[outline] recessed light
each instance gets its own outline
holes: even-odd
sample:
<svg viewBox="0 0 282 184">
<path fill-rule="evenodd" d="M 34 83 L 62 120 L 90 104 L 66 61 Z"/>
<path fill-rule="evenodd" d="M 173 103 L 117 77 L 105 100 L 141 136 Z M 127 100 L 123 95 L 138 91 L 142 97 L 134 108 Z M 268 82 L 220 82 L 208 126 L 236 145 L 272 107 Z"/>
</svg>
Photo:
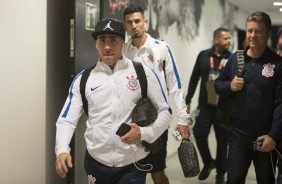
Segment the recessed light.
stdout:
<svg viewBox="0 0 282 184">
<path fill-rule="evenodd" d="M 273 2 L 273 5 L 276 6 L 282 6 L 282 2 Z"/>
<path fill-rule="evenodd" d="M 282 12 L 282 8 L 280 8 L 279 11 Z"/>
</svg>

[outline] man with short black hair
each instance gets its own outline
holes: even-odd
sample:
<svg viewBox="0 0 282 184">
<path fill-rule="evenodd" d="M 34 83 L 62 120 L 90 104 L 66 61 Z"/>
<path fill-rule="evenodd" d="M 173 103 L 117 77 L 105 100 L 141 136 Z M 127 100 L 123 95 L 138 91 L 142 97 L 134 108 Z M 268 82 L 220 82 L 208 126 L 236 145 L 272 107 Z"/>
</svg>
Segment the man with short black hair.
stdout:
<svg viewBox="0 0 282 184">
<path fill-rule="evenodd" d="M 142 98 L 140 83 L 132 61 L 125 57 L 122 53 L 122 49 L 125 37 L 125 32 L 123 23 L 115 19 L 104 19 L 98 22 L 92 35 L 95 40 L 99 56 L 99 60 L 95 66 L 91 71 L 85 87 L 85 96 L 88 103 L 88 119 L 86 123 L 87 127 L 85 133 L 86 149 L 84 165 L 88 178 L 88 184 L 146 184 L 146 173 L 142 169 L 147 170 L 141 166 L 148 163 L 146 158 L 148 154 L 142 145 L 141 141 L 152 143 L 167 129 L 172 119 L 170 110 L 164 95 L 160 95 L 162 90 L 154 73 L 148 68 L 144 66 L 147 79 L 147 95 L 158 112 L 157 119 L 149 126 L 141 127 L 132 121 L 131 113 L 136 105 L 138 100 Z M 79 119 L 83 112 L 83 105 L 82 96 L 80 92 L 80 83 L 84 70 L 75 77 L 70 88 L 68 97 L 56 124 L 57 129 L 56 136 L 56 145 L 55 149 L 57 157 L 56 162 L 56 170 L 59 176 L 65 177 L 72 165 L 69 145 Z M 125 122 L 131 129 L 121 137 L 115 134 L 119 128 Z"/>
<path fill-rule="evenodd" d="M 212 169 L 216 168 L 217 172 L 216 179 L 216 184 L 224 184 L 224 177 L 227 167 L 226 163 L 227 161 L 227 130 L 217 124 L 216 119 L 217 98 L 219 97 L 214 93 L 212 91 L 214 81 L 226 63 L 227 60 L 231 54 L 228 50 L 230 46 L 231 34 L 228 29 L 220 27 L 213 32 L 213 45 L 211 48 L 204 50 L 199 53 L 191 75 L 186 98 L 187 109 L 190 110 L 190 104 L 196 90 L 199 81 L 200 79 L 200 91 L 197 110 L 199 111 L 193 130 L 199 152 L 202 158 L 204 165 L 198 177 L 199 180 L 204 180 L 208 178 Z M 208 139 L 210 132 L 211 126 L 213 126 L 216 138 L 217 147 L 215 160 L 213 159 L 209 148 Z"/>
<path fill-rule="evenodd" d="M 164 89 L 163 93 L 167 96 L 169 95 L 173 100 L 175 104 L 178 121 L 175 130 L 179 131 L 183 139 L 187 139 L 190 135 L 189 125 L 190 123 L 190 115 L 186 111 L 186 105 L 183 97 L 184 95 L 182 86 L 175 59 L 169 46 L 164 42 L 151 37 L 145 30 L 148 20 L 145 18 L 143 9 L 135 4 L 131 4 L 124 10 L 124 24 L 127 32 L 130 36 L 129 41 L 124 45 L 123 52 L 126 57 L 137 62 L 141 62 L 144 66 L 149 66 L 157 74 Z M 163 145 L 159 151 L 151 155 L 153 164 L 153 168 L 151 174 L 153 180 L 155 184 L 168 184 L 169 180 L 165 173 L 167 151 L 168 129 L 161 136 L 161 138 Z"/>
</svg>

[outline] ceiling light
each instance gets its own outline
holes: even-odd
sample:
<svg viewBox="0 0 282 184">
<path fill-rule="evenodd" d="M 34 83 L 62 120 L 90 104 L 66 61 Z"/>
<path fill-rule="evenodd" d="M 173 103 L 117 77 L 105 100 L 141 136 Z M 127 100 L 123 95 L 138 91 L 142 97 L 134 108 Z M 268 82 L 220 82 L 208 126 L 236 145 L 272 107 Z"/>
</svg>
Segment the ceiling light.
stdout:
<svg viewBox="0 0 282 184">
<path fill-rule="evenodd" d="M 273 5 L 276 6 L 282 6 L 282 2 L 273 2 Z"/>
<path fill-rule="evenodd" d="M 282 12 L 282 8 L 280 8 L 279 11 Z"/>
</svg>

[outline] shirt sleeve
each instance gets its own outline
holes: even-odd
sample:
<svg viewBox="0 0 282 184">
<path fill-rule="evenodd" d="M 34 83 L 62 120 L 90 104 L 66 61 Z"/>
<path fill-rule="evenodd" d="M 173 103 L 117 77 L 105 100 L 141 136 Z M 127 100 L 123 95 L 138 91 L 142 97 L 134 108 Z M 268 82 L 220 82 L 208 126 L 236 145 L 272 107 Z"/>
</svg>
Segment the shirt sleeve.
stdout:
<svg viewBox="0 0 282 184">
<path fill-rule="evenodd" d="M 143 65 L 144 67 L 148 82 L 147 93 L 148 98 L 150 99 L 157 110 L 158 115 L 157 118 L 154 123 L 153 123 L 148 126 L 144 127 L 140 127 L 141 131 L 141 140 L 144 140 L 150 143 L 154 142 L 169 126 L 172 120 L 172 116 L 171 111 L 166 100 L 166 98 L 159 79 L 156 73 L 151 69 Z"/>
<path fill-rule="evenodd" d="M 186 99 L 185 98 L 186 102 L 187 105 L 191 103 L 192 97 L 193 97 L 201 75 L 200 74 L 200 63 L 202 52 L 197 56 L 197 57 L 192 73 L 190 78 L 187 92 Z"/>
<path fill-rule="evenodd" d="M 73 81 L 69 90 L 69 93 L 62 110 L 57 120 L 56 125 L 56 139 L 55 152 L 57 156 L 62 153 L 66 152 L 70 152 L 70 148 L 69 145 L 76 127 L 80 117 L 82 115 L 83 111 L 83 105 L 80 93 L 80 84 L 81 74 L 78 74 Z"/>
<path fill-rule="evenodd" d="M 230 65 L 233 63 L 237 61 L 236 55 L 233 55 L 233 56 L 229 58 L 225 66 L 222 70 L 219 75 L 215 81 L 214 86 L 217 93 L 222 97 L 229 97 L 233 93 L 231 90 L 230 85 L 232 80 L 234 76 L 233 65 Z"/>
<path fill-rule="evenodd" d="M 176 111 L 176 113 L 178 120 L 177 124 L 181 125 L 185 125 L 187 126 L 191 124 L 190 118 L 191 118 L 190 114 L 187 114 L 187 107 L 185 103 L 184 97 L 184 93 L 181 80 L 180 75 L 178 71 L 177 64 L 176 62 L 172 51 L 168 45 L 166 45 L 168 54 L 167 55 L 165 62 L 165 70 L 166 86 L 168 90 L 169 95 L 172 99 L 175 105 Z"/>
<path fill-rule="evenodd" d="M 277 72 L 278 72 L 277 76 L 275 94 L 275 106 L 273 114 L 272 126 L 270 131 L 269 136 L 273 138 L 276 142 L 280 139 L 282 138 L 282 67 L 281 63 L 278 67 Z"/>
</svg>

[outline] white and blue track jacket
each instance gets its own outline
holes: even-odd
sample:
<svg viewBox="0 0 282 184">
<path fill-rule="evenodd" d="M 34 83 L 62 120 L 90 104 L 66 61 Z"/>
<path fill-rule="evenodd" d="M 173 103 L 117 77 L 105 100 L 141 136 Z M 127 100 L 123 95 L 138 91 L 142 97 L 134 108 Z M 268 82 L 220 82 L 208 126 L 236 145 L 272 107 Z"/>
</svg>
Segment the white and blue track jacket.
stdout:
<svg viewBox="0 0 282 184">
<path fill-rule="evenodd" d="M 137 161 L 147 156 L 148 152 L 145 152 L 141 144 L 128 144 L 121 142 L 120 137 L 115 133 L 122 123 L 132 123 L 131 113 L 137 102 L 141 97 L 141 88 L 133 64 L 130 60 L 123 56 L 123 59 L 118 60 L 113 70 L 107 65 L 100 60 L 91 72 L 86 84 L 85 95 L 88 102 L 89 115 L 86 124 L 87 126 L 85 134 L 85 138 L 87 149 L 91 156 L 96 160 L 105 165 L 112 167 L 121 167 L 133 163 L 133 158 Z M 69 94 L 56 124 L 57 129 L 56 136 L 56 144 L 55 151 L 57 156 L 61 153 L 70 152 L 69 145 L 79 119 L 83 112 L 83 104 L 80 92 L 80 83 L 82 72 L 75 77 L 69 90 Z M 140 127 L 141 131 L 141 139 L 151 143 L 154 141 L 168 128 L 172 118 L 171 112 L 168 105 L 164 90 L 161 86 L 158 78 L 154 71 L 144 66 L 148 83 L 147 95 L 151 100 L 158 112 L 158 116 L 155 122 L 146 127 Z"/>
<path fill-rule="evenodd" d="M 182 84 L 175 59 L 173 55 L 172 51 L 168 45 L 164 42 L 153 38 L 147 33 L 147 38 L 145 43 L 140 49 L 132 45 L 132 41 L 130 38 L 123 48 L 123 52 L 125 56 L 134 61 L 143 63 L 156 72 L 160 79 L 163 86 L 167 87 L 166 95 L 171 97 L 175 105 L 176 110 L 176 114 L 178 118 L 177 124 L 182 125 L 190 125 L 190 114 L 187 114 L 187 109 L 184 98 L 184 94 Z M 163 58 L 165 58 L 165 74 L 163 68 Z M 166 49 L 162 49 L 163 46 Z"/>
</svg>

